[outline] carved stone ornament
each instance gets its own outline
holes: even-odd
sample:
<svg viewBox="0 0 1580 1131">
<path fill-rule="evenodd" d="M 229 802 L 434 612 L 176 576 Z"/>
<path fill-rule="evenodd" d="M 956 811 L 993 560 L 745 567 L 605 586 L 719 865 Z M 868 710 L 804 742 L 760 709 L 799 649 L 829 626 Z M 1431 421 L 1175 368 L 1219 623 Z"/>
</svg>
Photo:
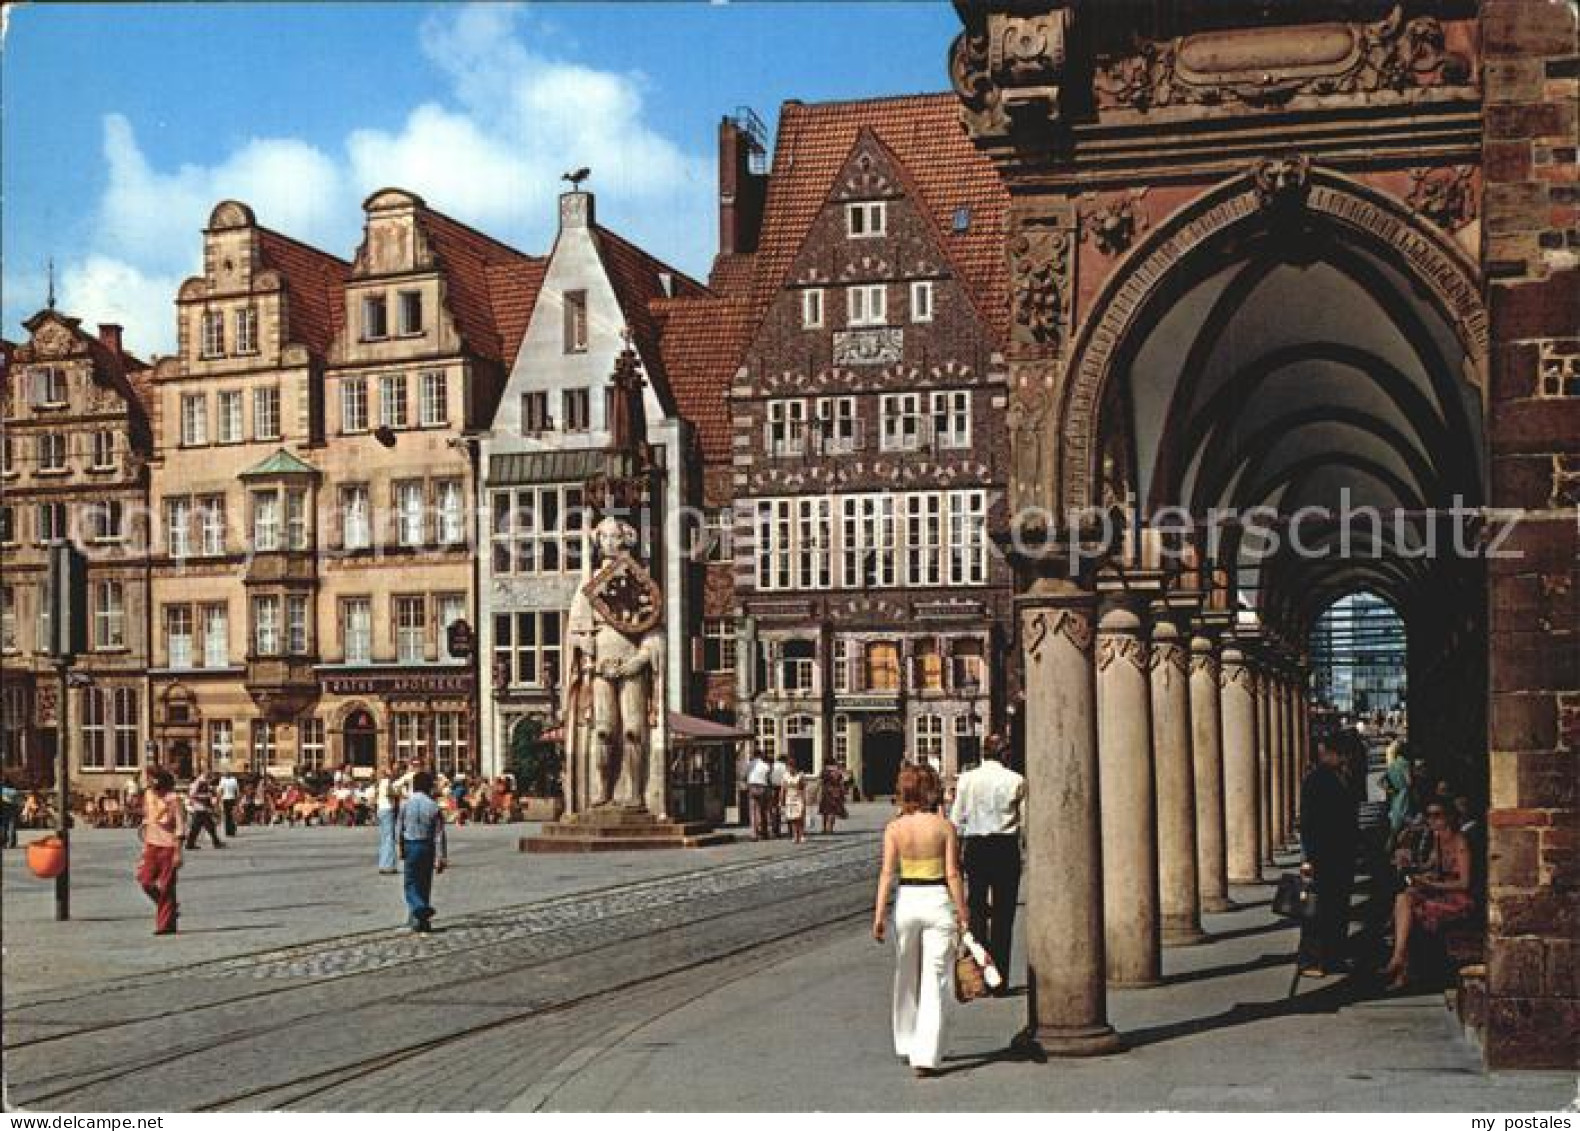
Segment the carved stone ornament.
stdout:
<svg viewBox="0 0 1580 1131">
<path fill-rule="evenodd" d="M 962 103 L 962 119 L 972 136 L 999 136 L 1009 133 L 1012 113 L 1033 107 L 1048 121 L 1060 117 L 1060 93 L 1065 74 L 1069 36 L 1074 11 L 1065 7 L 1046 12 L 1024 15 L 996 12 L 988 14 L 980 31 L 962 33 L 952 46 L 950 62 L 951 82 Z"/>
<path fill-rule="evenodd" d="M 1290 157 L 1264 158 L 1253 167 L 1252 176 L 1259 203 L 1265 211 L 1287 214 L 1302 207 L 1310 190 L 1310 158 L 1304 155 Z"/>
<path fill-rule="evenodd" d="M 1190 670 L 1192 674 L 1203 673 L 1214 674 L 1216 665 L 1215 659 L 1210 652 L 1193 652 L 1190 659 Z"/>
<path fill-rule="evenodd" d="M 833 362 L 838 365 L 858 366 L 896 364 L 903 360 L 903 345 L 904 331 L 900 328 L 874 328 L 842 331 L 836 331 L 833 336 Z"/>
<path fill-rule="evenodd" d="M 1169 669 L 1183 676 L 1187 670 L 1187 654 L 1183 645 L 1171 642 L 1159 642 L 1153 641 L 1149 661 L 1149 667 L 1154 670 L 1161 668 Z"/>
<path fill-rule="evenodd" d="M 1065 232 L 1055 228 L 1027 228 L 1010 240 L 1009 255 L 1014 323 L 1013 332 L 1017 341 L 1055 351 L 1061 343 L 1070 240 Z"/>
<path fill-rule="evenodd" d="M 1197 33 L 1167 41 L 1140 41 L 1130 54 L 1099 59 L 1093 83 L 1101 104 L 1144 111 L 1157 107 L 1238 103 L 1256 107 L 1281 105 L 1298 96 L 1318 96 L 1410 91 L 1441 85 L 1463 85 L 1470 80 L 1469 60 L 1446 49 L 1446 38 L 1440 21 L 1426 16 L 1405 20 L 1402 6 L 1396 5 L 1386 18 L 1370 23 L 1330 23 L 1275 27 L 1248 27 Z"/>
<path fill-rule="evenodd" d="M 1149 227 L 1149 220 L 1140 203 L 1147 190 L 1142 189 L 1125 196 L 1094 206 L 1082 212 L 1080 234 L 1082 240 L 1091 238 L 1099 252 L 1109 256 L 1116 255 L 1130 248 L 1137 233 Z"/>
<path fill-rule="evenodd" d="M 1411 170 L 1412 187 L 1407 199 L 1412 210 L 1451 234 L 1459 231 L 1476 218 L 1476 203 L 1473 188 L 1473 169 L 1467 165 L 1453 168 Z"/>
<path fill-rule="evenodd" d="M 1043 435 L 1048 399 L 1037 385 L 1026 385 L 1016 389 L 1006 416 L 1011 438 L 1011 505 L 1015 511 L 1022 512 L 1034 507 L 1040 502 L 1039 491 L 1043 478 Z"/>
<path fill-rule="evenodd" d="M 1139 671 L 1143 672 L 1147 671 L 1147 661 L 1146 650 L 1141 640 L 1135 636 L 1127 633 L 1121 634 L 1105 634 L 1100 635 L 1097 642 L 1097 667 L 1099 671 L 1106 671 L 1114 662 L 1122 660 L 1131 664 Z"/>
<path fill-rule="evenodd" d="M 636 638 L 654 630 L 662 620 L 663 596 L 656 583 L 646 570 L 628 556 L 622 556 L 605 564 L 586 586 L 590 601 L 595 611 L 628 637 Z"/>
<path fill-rule="evenodd" d="M 72 353 L 76 343 L 72 331 L 58 321 L 47 321 L 41 326 L 31 340 L 34 356 L 40 359 L 59 359 L 67 357 Z"/>
</svg>

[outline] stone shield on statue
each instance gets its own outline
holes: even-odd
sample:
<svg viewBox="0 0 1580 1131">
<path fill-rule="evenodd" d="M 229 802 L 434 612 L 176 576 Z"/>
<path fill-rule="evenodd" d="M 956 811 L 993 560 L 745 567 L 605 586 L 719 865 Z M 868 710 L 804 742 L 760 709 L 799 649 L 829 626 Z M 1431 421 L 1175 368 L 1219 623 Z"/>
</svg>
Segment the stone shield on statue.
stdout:
<svg viewBox="0 0 1580 1131">
<path fill-rule="evenodd" d="M 595 574 L 586 587 L 587 595 L 597 614 L 629 638 L 638 639 L 657 628 L 663 617 L 663 595 L 656 582 L 644 568 L 630 557 L 622 555 L 608 563 Z"/>
</svg>

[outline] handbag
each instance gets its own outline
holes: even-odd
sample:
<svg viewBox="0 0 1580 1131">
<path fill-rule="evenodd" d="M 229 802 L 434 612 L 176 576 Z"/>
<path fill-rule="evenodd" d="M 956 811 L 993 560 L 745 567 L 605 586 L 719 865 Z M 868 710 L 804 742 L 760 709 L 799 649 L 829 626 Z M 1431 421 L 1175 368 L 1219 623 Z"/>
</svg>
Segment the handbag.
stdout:
<svg viewBox="0 0 1580 1131">
<path fill-rule="evenodd" d="M 986 952 L 968 931 L 963 933 L 957 952 L 955 963 L 955 995 L 958 1002 L 965 1003 L 987 996 L 991 990 L 1002 984 L 1002 979 Z"/>
<path fill-rule="evenodd" d="M 1314 885 L 1309 878 L 1297 872 L 1286 872 L 1281 875 L 1276 886 L 1271 909 L 1276 916 L 1303 922 L 1310 922 L 1316 918 L 1318 907 L 1317 896 Z"/>
</svg>

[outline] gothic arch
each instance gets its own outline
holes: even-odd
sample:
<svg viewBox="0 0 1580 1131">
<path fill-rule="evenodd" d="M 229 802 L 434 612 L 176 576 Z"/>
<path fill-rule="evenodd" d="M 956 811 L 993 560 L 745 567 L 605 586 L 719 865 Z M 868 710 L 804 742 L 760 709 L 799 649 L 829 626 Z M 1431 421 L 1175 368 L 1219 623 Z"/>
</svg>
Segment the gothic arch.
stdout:
<svg viewBox="0 0 1580 1131">
<path fill-rule="evenodd" d="M 1074 339 L 1056 424 L 1061 443 L 1055 497 L 1068 517 L 1098 505 L 1101 411 L 1105 390 L 1122 364 L 1124 352 L 1156 301 L 1191 273 L 1199 253 L 1225 244 L 1235 235 L 1270 223 L 1270 209 L 1251 171 L 1220 184 L 1168 218 L 1133 249 L 1101 291 Z M 1305 217 L 1341 237 L 1360 242 L 1387 254 L 1431 299 L 1451 327 L 1469 363 L 1469 376 L 1484 389 L 1489 327 L 1476 269 L 1457 246 L 1392 198 L 1331 170 L 1312 168 L 1299 205 Z"/>
</svg>

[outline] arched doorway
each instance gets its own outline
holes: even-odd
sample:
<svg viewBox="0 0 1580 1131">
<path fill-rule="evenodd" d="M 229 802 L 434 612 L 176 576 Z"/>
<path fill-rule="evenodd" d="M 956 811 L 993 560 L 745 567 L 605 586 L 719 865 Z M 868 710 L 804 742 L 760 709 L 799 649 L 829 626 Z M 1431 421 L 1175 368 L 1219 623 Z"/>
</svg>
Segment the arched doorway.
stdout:
<svg viewBox="0 0 1580 1131">
<path fill-rule="evenodd" d="M 343 729 L 343 746 L 345 761 L 354 768 L 376 769 L 378 762 L 378 735 L 373 715 L 365 708 L 357 707 L 348 714 Z"/>
</svg>

